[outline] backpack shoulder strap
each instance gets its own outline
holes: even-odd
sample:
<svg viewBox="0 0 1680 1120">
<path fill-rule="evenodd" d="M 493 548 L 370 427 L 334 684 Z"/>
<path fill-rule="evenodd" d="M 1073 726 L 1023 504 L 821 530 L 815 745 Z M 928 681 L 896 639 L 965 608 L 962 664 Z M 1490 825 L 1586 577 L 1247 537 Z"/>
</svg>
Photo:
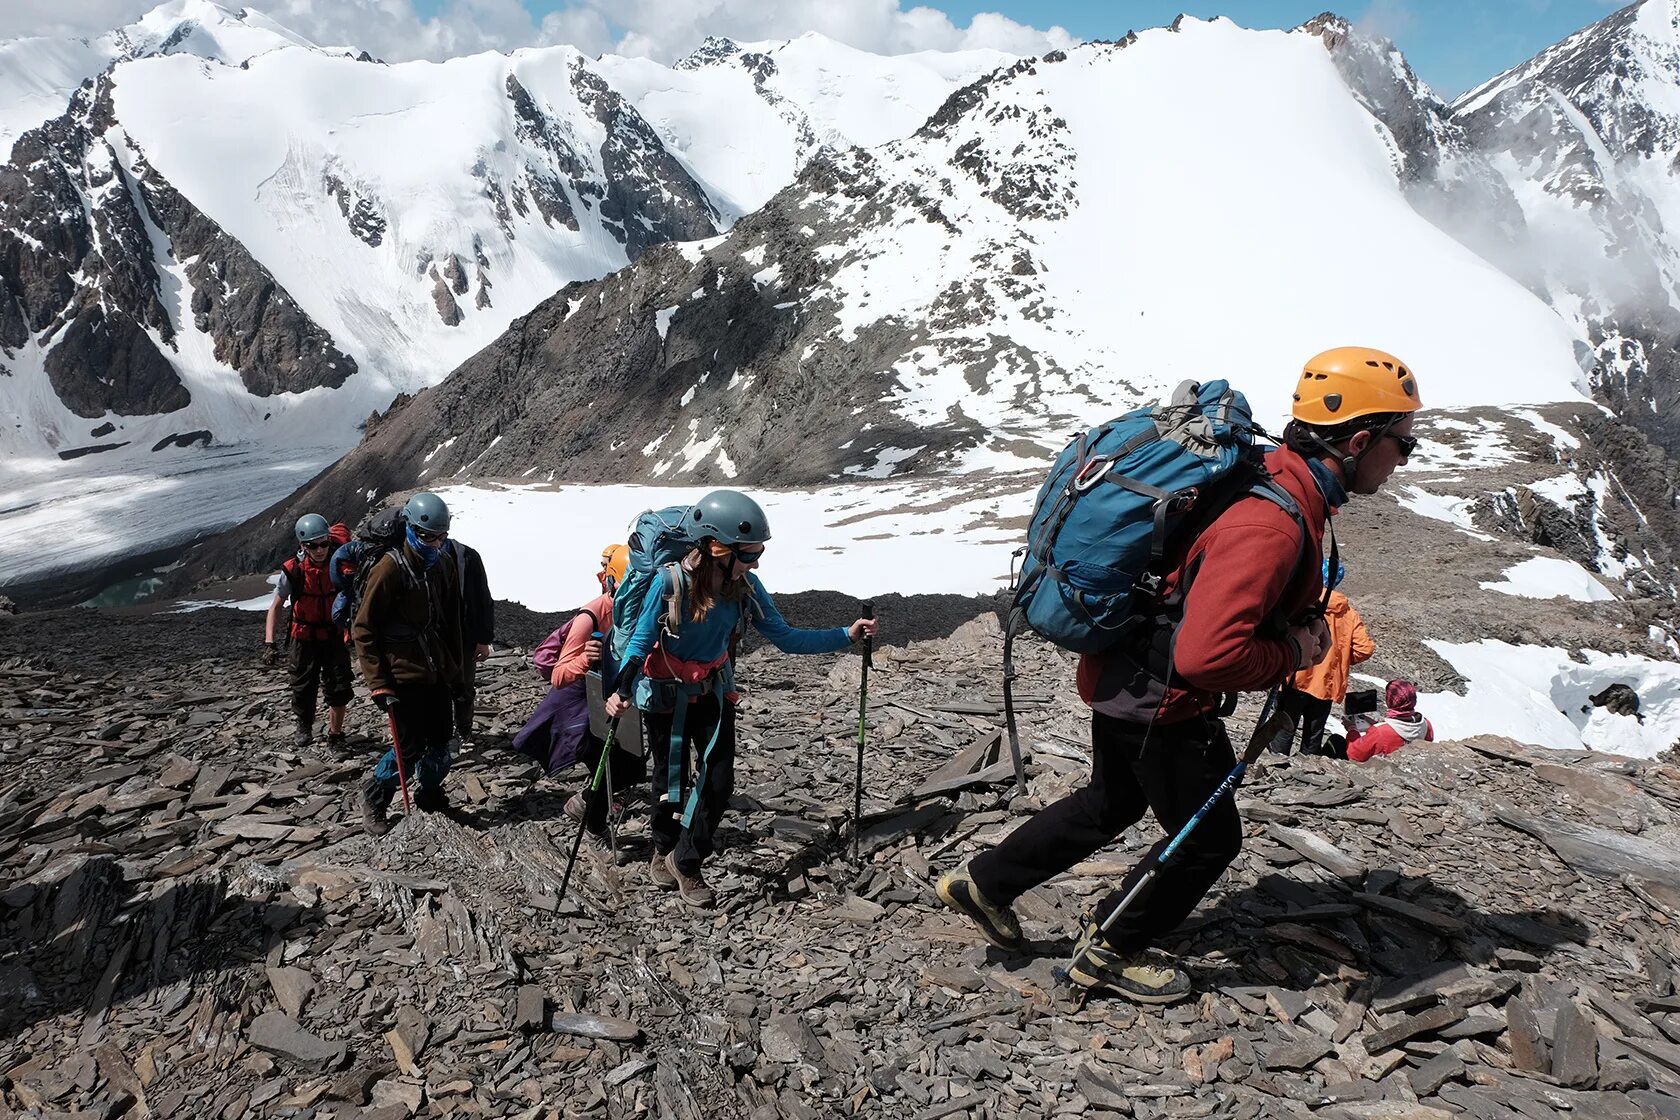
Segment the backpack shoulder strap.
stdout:
<svg viewBox="0 0 1680 1120">
<path fill-rule="evenodd" d="M 286 559 L 281 565 L 281 570 L 285 576 L 289 586 L 290 596 L 294 601 L 302 595 L 303 589 L 303 577 L 295 556 Z"/>
<path fill-rule="evenodd" d="M 665 609 L 662 624 L 664 632 L 674 635 L 678 633 L 682 620 L 682 607 L 687 585 L 687 574 L 679 563 L 674 562 L 666 565 L 664 571 L 668 578 L 668 587 L 664 594 Z"/>
<path fill-rule="evenodd" d="M 1296 562 L 1291 572 L 1291 582 L 1299 575 L 1301 567 L 1305 562 L 1309 532 L 1304 516 L 1296 499 L 1270 477 L 1254 483 L 1247 493 L 1269 500 L 1284 510 L 1295 522 L 1300 532 Z M 1330 532 L 1332 571 L 1339 552 L 1332 528 Z M 1327 588 L 1319 602 L 1319 612 L 1323 612 L 1328 603 L 1330 589 Z"/>
</svg>

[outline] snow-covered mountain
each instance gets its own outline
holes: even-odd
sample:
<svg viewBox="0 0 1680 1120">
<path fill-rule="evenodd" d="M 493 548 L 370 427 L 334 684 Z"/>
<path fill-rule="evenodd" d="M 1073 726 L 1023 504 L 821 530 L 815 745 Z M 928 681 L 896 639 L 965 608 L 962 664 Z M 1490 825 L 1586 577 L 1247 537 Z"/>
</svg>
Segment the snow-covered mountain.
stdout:
<svg viewBox="0 0 1680 1120">
<path fill-rule="evenodd" d="M 716 40 L 675 69 L 621 59 L 590 60 L 566 47 L 390 66 L 345 48 L 320 49 L 252 11 L 233 13 L 205 0 L 172 0 L 136 25 L 91 42 L 21 41 L 0 45 L 0 147 L 10 158 L 0 169 L 0 403 L 13 421 L 0 429 L 0 484 L 10 493 L 0 583 L 125 552 L 143 552 L 237 520 L 289 490 L 355 443 L 367 414 L 437 381 L 559 287 L 621 268 L 660 242 L 710 237 L 765 200 L 826 146 L 875 141 L 912 131 L 954 88 L 1008 59 L 992 51 L 882 59 L 815 37 L 743 47 Z M 146 511 L 117 536 L 102 527 L 139 503 Z"/>
<path fill-rule="evenodd" d="M 1504 266 L 1525 277 L 1591 344 L 1596 386 L 1614 408 L 1672 451 L 1680 451 L 1680 365 L 1674 349 L 1680 334 L 1680 4 L 1673 0 L 1641 0 L 1570 37 L 1525 63 L 1464 94 L 1451 106 L 1452 117 L 1507 185 L 1519 209 L 1520 231 L 1510 240 Z M 1472 209 L 1460 224 L 1475 224 L 1481 216 Z"/>
</svg>

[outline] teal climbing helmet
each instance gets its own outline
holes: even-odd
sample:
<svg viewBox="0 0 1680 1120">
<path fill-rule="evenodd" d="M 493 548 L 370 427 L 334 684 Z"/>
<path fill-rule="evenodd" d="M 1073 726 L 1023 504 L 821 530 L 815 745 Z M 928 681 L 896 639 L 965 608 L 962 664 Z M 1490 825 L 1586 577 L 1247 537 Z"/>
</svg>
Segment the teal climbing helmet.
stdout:
<svg viewBox="0 0 1680 1120">
<path fill-rule="evenodd" d="M 732 490 L 717 490 L 707 494 L 691 507 L 684 520 L 685 535 L 691 539 L 710 537 L 725 545 L 761 544 L 771 539 L 767 517 L 757 502 L 743 493 Z"/>
<path fill-rule="evenodd" d="M 437 494 L 429 492 L 421 492 L 412 496 L 404 506 L 404 516 L 408 524 L 414 528 L 436 533 L 446 533 L 450 527 L 450 514 L 446 503 Z"/>
<path fill-rule="evenodd" d="M 326 518 L 319 514 L 310 513 L 302 516 L 296 521 L 294 528 L 294 537 L 299 544 L 331 537 L 331 528 Z"/>
</svg>

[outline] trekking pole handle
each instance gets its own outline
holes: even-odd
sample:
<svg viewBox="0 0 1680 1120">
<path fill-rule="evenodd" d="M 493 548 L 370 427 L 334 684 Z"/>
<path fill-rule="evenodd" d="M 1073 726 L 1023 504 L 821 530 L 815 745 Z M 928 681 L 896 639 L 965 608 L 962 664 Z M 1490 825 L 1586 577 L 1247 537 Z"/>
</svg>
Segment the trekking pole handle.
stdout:
<svg viewBox="0 0 1680 1120">
<path fill-rule="evenodd" d="M 872 667 L 872 636 L 866 631 L 863 636 L 862 647 L 862 654 L 864 665 Z M 875 617 L 873 601 L 864 601 L 862 609 L 862 618 L 872 621 Z"/>
</svg>

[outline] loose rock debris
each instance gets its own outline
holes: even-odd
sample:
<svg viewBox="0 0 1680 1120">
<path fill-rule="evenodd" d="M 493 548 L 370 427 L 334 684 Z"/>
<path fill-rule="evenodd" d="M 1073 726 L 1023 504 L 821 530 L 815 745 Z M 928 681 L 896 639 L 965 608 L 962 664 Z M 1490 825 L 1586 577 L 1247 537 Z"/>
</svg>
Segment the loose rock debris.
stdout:
<svg viewBox="0 0 1680 1120">
<path fill-rule="evenodd" d="M 1079 1004 L 1051 978 L 1083 913 L 1156 838 L 1152 822 L 1018 904 L 1033 953 L 1002 955 L 932 897 L 931 880 L 1084 779 L 1085 721 L 1064 656 L 1032 643 L 1018 651 L 1029 788 L 1019 798 L 997 753 L 999 635 L 985 618 L 944 641 L 878 649 L 871 679 L 862 863 L 850 861 L 858 662 L 747 654 L 737 795 L 712 876 L 719 907 L 695 912 L 647 884 L 645 802 L 629 792 L 615 859 L 585 854 L 565 901 L 557 896 L 572 832 L 560 809 L 570 791 L 501 748 L 542 690 L 520 650 L 497 654 L 480 676 L 480 732 L 451 775 L 452 813 L 407 815 L 379 841 L 359 833 L 355 789 L 383 745 L 372 708 L 353 707 L 351 756 L 291 747 L 284 679 L 225 659 L 86 675 L 15 655 L 0 665 L 0 1115 L 192 1117 L 1142 1117 L 1680 1117 L 1680 883 L 1672 873 L 1680 779 L 1674 764 L 1548 753 L 1497 740 L 1418 746 L 1364 767 L 1318 759 L 1267 760 L 1240 793 L 1248 841 L 1237 864 L 1175 938 L 1201 994 L 1178 1007 L 1145 1010 L 1110 997 Z"/>
</svg>

